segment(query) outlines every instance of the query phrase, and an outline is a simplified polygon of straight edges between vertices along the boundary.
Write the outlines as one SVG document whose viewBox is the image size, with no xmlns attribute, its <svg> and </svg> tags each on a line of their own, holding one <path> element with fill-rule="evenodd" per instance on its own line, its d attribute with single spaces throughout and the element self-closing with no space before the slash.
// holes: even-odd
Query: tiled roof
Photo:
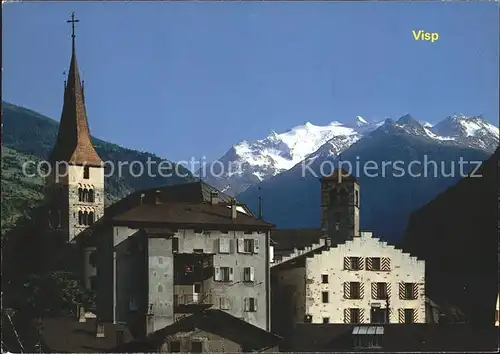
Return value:
<svg viewBox="0 0 500 354">
<path fill-rule="evenodd" d="M 56 144 L 51 154 L 50 159 L 52 163 L 59 161 L 63 161 L 75 164 L 93 166 L 102 166 L 103 162 L 95 150 L 91 140 L 84 101 L 83 91 L 78 68 L 74 43 L 73 41 L 72 55 L 69 72 L 65 89 L 63 107 Z"/>
<path fill-rule="evenodd" d="M 42 345 L 45 352 L 65 352 L 70 353 L 93 352 L 101 352 L 106 351 L 116 346 L 118 342 L 118 332 L 122 330 L 124 343 L 133 339 L 130 333 L 126 328 L 119 325 L 111 323 L 104 323 L 104 337 L 100 338 L 96 337 L 97 323 L 96 318 L 87 318 L 85 322 L 79 322 L 78 319 L 69 317 L 61 317 L 57 318 L 42 318 L 41 337 Z"/>
<path fill-rule="evenodd" d="M 476 351 L 498 351 L 498 329 L 492 325 L 487 327 L 474 327 L 464 324 L 385 324 L 376 326 L 383 326 L 383 332 L 380 336 L 380 348 L 366 348 L 365 350 L 384 352 L 415 352 L 424 351 L 428 352 L 449 351 L 471 352 Z M 287 335 L 280 346 L 280 351 L 307 352 L 344 352 L 355 351 L 353 329 L 359 325 L 343 324 L 298 324 L 293 332 Z M 364 325 L 363 327 L 369 327 L 374 325 Z"/>
<path fill-rule="evenodd" d="M 237 218 L 231 219 L 231 209 L 224 205 L 206 203 L 174 202 L 167 202 L 159 204 L 143 204 L 118 215 L 112 219 L 118 223 L 122 222 L 162 224 L 168 225 L 173 224 L 184 224 L 196 226 L 212 225 L 233 227 L 238 226 L 256 227 L 264 229 L 269 229 L 275 226 L 241 212 L 237 212 Z"/>
<path fill-rule="evenodd" d="M 175 333 L 181 332 L 190 331 L 196 328 L 207 332 L 212 333 L 241 345 L 247 351 L 259 351 L 271 347 L 276 346 L 282 338 L 231 315 L 226 312 L 215 309 L 209 309 L 184 318 L 173 324 L 157 331 L 142 339 L 135 340 L 110 350 L 110 352 L 156 352 L 159 347 L 164 343 L 166 337 Z"/>
</svg>

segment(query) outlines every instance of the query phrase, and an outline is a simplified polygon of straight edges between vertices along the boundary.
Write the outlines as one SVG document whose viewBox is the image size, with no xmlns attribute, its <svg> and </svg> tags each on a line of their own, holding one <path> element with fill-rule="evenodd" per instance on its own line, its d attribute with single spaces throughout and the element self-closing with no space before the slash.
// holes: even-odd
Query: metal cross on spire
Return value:
<svg viewBox="0 0 500 354">
<path fill-rule="evenodd" d="M 77 19 L 75 19 L 75 14 L 73 11 L 71 15 L 71 20 L 68 20 L 65 22 L 73 24 L 72 25 L 72 37 L 73 41 L 75 37 L 75 23 L 79 22 L 79 20 Z"/>
</svg>

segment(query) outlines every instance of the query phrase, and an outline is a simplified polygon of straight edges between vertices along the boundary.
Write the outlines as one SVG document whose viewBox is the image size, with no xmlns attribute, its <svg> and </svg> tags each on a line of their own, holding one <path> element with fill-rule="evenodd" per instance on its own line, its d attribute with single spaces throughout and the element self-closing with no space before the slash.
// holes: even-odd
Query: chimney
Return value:
<svg viewBox="0 0 500 354">
<path fill-rule="evenodd" d="M 105 337 L 104 324 L 99 322 L 97 324 L 96 334 L 96 338 L 103 338 Z"/>
<path fill-rule="evenodd" d="M 233 220 L 237 218 L 237 206 L 235 202 L 233 201 L 231 204 L 231 219 L 233 219 Z"/>
<path fill-rule="evenodd" d="M 78 310 L 79 322 L 84 323 L 82 322 L 86 322 L 85 312 L 86 312 L 84 307 L 80 305 L 79 307 L 78 305 Z"/>
<path fill-rule="evenodd" d="M 211 204 L 214 205 L 218 204 L 220 200 L 219 195 L 217 191 L 212 191 L 210 194 L 211 200 Z"/>
</svg>

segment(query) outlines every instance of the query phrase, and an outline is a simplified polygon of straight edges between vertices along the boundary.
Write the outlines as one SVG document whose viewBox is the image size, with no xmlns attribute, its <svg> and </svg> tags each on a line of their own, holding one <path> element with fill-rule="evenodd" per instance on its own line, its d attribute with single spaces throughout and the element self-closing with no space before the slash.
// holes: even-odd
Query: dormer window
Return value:
<svg viewBox="0 0 500 354">
<path fill-rule="evenodd" d="M 89 179 L 90 177 L 90 170 L 89 166 L 84 166 L 83 178 L 85 179 Z"/>
</svg>

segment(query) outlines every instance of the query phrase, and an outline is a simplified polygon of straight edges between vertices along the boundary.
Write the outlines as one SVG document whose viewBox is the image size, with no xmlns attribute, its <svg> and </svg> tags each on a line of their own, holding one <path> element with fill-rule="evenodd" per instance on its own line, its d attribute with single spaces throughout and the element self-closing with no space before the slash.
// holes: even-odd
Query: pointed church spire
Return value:
<svg viewBox="0 0 500 354">
<path fill-rule="evenodd" d="M 50 162 L 63 161 L 76 165 L 99 166 L 104 164 L 92 145 L 83 96 L 83 89 L 78 68 L 76 56 L 75 35 L 75 24 L 80 21 L 75 18 L 75 14 L 72 12 L 71 19 L 66 22 L 72 24 L 72 52 L 69 71 L 67 77 L 64 95 L 64 100 L 57 141 L 50 157 Z"/>
</svg>

